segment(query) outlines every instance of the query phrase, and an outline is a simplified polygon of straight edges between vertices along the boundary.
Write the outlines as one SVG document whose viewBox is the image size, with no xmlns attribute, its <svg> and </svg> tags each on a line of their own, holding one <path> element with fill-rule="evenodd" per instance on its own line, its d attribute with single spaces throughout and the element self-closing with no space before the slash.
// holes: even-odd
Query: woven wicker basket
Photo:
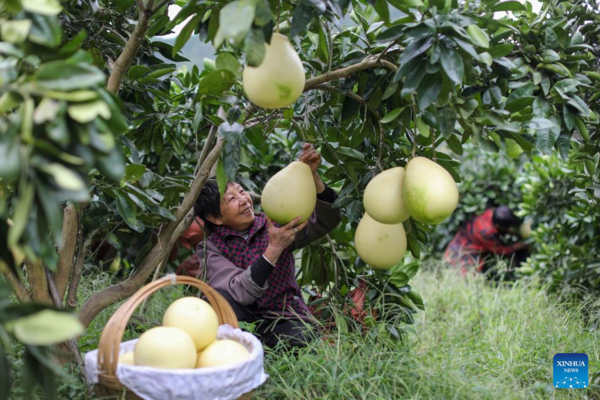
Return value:
<svg viewBox="0 0 600 400">
<path fill-rule="evenodd" d="M 99 384 L 93 388 L 97 396 L 118 396 L 119 399 L 136 400 L 141 399 L 133 391 L 129 390 L 118 380 L 116 373 L 120 346 L 127 323 L 138 306 L 147 298 L 159 289 L 173 284 L 173 279 L 169 276 L 152 282 L 140 289 L 113 314 L 104 328 L 100 340 L 98 351 L 98 369 L 103 372 L 99 374 Z M 202 281 L 191 277 L 177 275 L 175 279 L 175 284 L 191 285 L 197 288 L 205 295 L 218 317 L 219 325 L 228 324 L 235 328 L 239 327 L 237 318 L 229 303 L 218 292 Z M 252 391 L 241 396 L 238 400 L 247 400 L 251 399 Z"/>
</svg>

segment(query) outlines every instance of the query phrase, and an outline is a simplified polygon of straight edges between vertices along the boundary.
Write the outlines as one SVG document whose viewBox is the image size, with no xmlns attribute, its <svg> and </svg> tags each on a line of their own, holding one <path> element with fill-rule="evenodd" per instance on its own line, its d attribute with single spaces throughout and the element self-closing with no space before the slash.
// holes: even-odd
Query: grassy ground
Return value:
<svg viewBox="0 0 600 400">
<path fill-rule="evenodd" d="M 586 352 L 590 358 L 590 375 L 600 372 L 600 332 L 586 329 L 578 310 L 560 305 L 533 284 L 522 281 L 511 287 L 493 287 L 480 278 L 466 282 L 455 274 L 439 271 L 419 272 L 413 283 L 426 302 L 426 311 L 418 314 L 415 325 L 406 329 L 407 340 L 403 343 L 376 335 L 333 333 L 331 342 L 316 342 L 296 356 L 267 351 L 265 365 L 270 378 L 257 392 L 253 398 L 262 399 L 445 399 L 600 398 L 600 388 L 583 390 L 554 390 L 552 386 L 552 356 L 558 352 Z M 181 289 L 169 289 L 147 303 L 145 316 L 150 321 L 158 321 L 167 304 L 183 294 Z M 101 314 L 80 341 L 82 351 L 89 351 L 97 346 L 100 332 L 115 308 Z M 61 386 L 61 398 L 84 398 L 85 390 L 81 378 Z M 108 283 L 100 279 L 86 284 L 87 295 Z M 138 336 L 149 324 L 138 331 L 128 331 L 124 340 Z M 15 398 L 24 398 L 22 392 L 15 390 Z"/>
<path fill-rule="evenodd" d="M 268 355 L 266 362 L 271 379 L 259 392 L 259 398 L 289 398 L 300 399 L 319 398 L 410 399 L 474 399 L 569 398 L 600 398 L 600 388 L 585 390 L 554 390 L 552 386 L 552 356 L 558 352 L 585 352 L 589 356 L 591 373 L 600 371 L 600 332 L 585 329 L 579 313 L 575 310 L 560 307 L 542 291 L 536 289 L 534 285 L 520 282 L 511 287 L 492 287 L 480 279 L 467 282 L 454 274 L 446 272 L 424 272 L 415 277 L 414 286 L 426 301 L 426 311 L 420 313 L 406 346 L 391 346 L 380 339 L 366 339 L 357 335 L 339 335 L 334 346 L 317 344 L 309 351 L 300 355 L 297 360 L 286 356 Z"/>
</svg>

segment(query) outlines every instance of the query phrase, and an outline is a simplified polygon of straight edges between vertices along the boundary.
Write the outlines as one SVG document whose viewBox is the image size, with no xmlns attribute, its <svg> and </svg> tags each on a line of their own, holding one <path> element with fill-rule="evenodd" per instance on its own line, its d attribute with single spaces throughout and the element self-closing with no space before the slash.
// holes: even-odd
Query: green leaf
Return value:
<svg viewBox="0 0 600 400">
<path fill-rule="evenodd" d="M 125 182 L 135 182 L 139 180 L 143 175 L 146 171 L 146 169 L 145 165 L 141 164 L 130 164 L 125 167 L 125 174 L 123 178 L 124 183 Z"/>
<path fill-rule="evenodd" d="M 291 28 L 291 37 L 294 38 L 295 37 L 304 31 L 312 19 L 314 14 L 313 8 L 301 2 L 294 8 L 292 19 Z"/>
<path fill-rule="evenodd" d="M 570 47 L 579 45 L 584 44 L 584 40 L 583 36 L 579 30 L 577 30 L 573 35 L 571 38 L 570 43 Z"/>
<path fill-rule="evenodd" d="M 247 64 L 254 67 L 259 66 L 262 62 L 266 53 L 266 48 L 264 34 L 262 29 L 251 29 L 245 39 L 244 44 L 244 51 L 246 54 Z"/>
<path fill-rule="evenodd" d="M 224 137 L 225 141 L 233 143 L 237 141 L 244 130 L 244 126 L 236 122 L 230 124 L 227 122 L 223 122 L 218 129 L 218 133 Z"/>
<path fill-rule="evenodd" d="M 63 165 L 58 163 L 50 163 L 40 166 L 40 170 L 52 176 L 56 182 L 57 185 L 66 190 L 79 191 L 86 190 L 86 186 L 85 182 L 81 176 Z"/>
<path fill-rule="evenodd" d="M 30 185 L 25 184 L 24 186 L 19 188 L 20 193 L 18 198 L 13 198 L 14 211 L 12 217 L 13 224 L 8 231 L 8 237 L 7 239 L 9 248 L 13 248 L 17 244 L 23 233 L 28 223 L 35 193 L 33 185 L 29 184 Z"/>
<path fill-rule="evenodd" d="M 550 27 L 548 27 L 545 32 L 545 47 L 548 49 L 557 49 L 559 46 L 559 40 L 557 35 L 554 30 Z"/>
<path fill-rule="evenodd" d="M 410 292 L 406 294 L 410 299 L 419 309 L 423 310 L 425 309 L 423 300 L 421 296 L 411 288 Z"/>
<path fill-rule="evenodd" d="M 346 147 L 338 147 L 334 150 L 337 155 L 343 155 L 339 158 L 345 158 L 342 156 L 345 156 L 353 158 L 359 160 L 363 161 L 364 159 L 364 154 L 356 150 Z"/>
<path fill-rule="evenodd" d="M 238 140 L 238 142 L 225 142 L 223 149 L 223 163 L 225 171 L 226 176 L 228 181 L 233 182 L 237 180 L 237 172 L 239 168 L 240 160 L 241 144 Z"/>
<path fill-rule="evenodd" d="M 133 202 L 120 192 L 115 190 L 117 210 L 125 222 L 129 227 L 135 231 L 140 233 L 144 231 L 145 227 L 136 217 L 136 210 L 131 203 Z"/>
<path fill-rule="evenodd" d="M 532 96 L 535 88 L 532 82 L 527 84 L 522 86 L 512 91 L 507 99 L 506 104 L 508 105 L 512 102 L 522 97 L 531 96 Z"/>
<path fill-rule="evenodd" d="M 219 17 L 219 27 L 214 42 L 215 48 L 219 48 L 224 40 L 231 40 L 238 45 L 242 42 L 252 25 L 255 15 L 255 2 L 251 0 L 236 0 L 226 5 L 221 11 Z"/>
<path fill-rule="evenodd" d="M 514 48 L 514 44 L 512 43 L 504 43 L 504 44 L 493 46 L 489 51 L 490 55 L 495 59 L 499 58 L 504 57 L 510 54 Z"/>
<path fill-rule="evenodd" d="M 523 96 L 506 104 L 505 109 L 511 112 L 515 112 L 522 111 L 527 107 L 531 106 L 536 98 L 535 96 Z"/>
<path fill-rule="evenodd" d="M 401 54 L 399 58 L 398 63 L 401 65 L 405 64 L 425 52 L 431 47 L 434 42 L 434 37 L 430 36 L 411 42 Z"/>
<path fill-rule="evenodd" d="M 493 12 L 509 11 L 518 12 L 523 12 L 527 11 L 525 5 L 517 1 L 504 1 L 506 2 L 501 2 L 492 7 L 491 10 Z"/>
<path fill-rule="evenodd" d="M 19 44 L 25 41 L 30 31 L 32 24 L 32 20 L 14 20 L 10 21 L 4 21 L 0 26 L 0 34 L 3 40 L 7 42 L 15 44 Z"/>
<path fill-rule="evenodd" d="M 37 81 L 36 83 L 40 88 L 63 91 L 68 91 L 85 88 L 102 86 L 105 84 L 106 78 L 102 71 L 91 65 L 82 63 L 74 64 L 70 64 L 65 61 L 60 60 L 46 63 L 39 68 L 36 74 Z"/>
<path fill-rule="evenodd" d="M 566 94 L 575 93 L 577 92 L 577 88 L 581 83 L 581 82 L 575 79 L 563 79 L 555 84 L 553 88 L 559 90 L 563 93 Z"/>
<path fill-rule="evenodd" d="M 217 163 L 216 176 L 220 194 L 221 198 L 222 198 L 226 191 L 228 181 L 227 178 L 223 161 L 223 150 L 221 154 Z"/>
<path fill-rule="evenodd" d="M 389 21 L 390 17 L 389 7 L 387 1 L 385 0 L 375 0 L 375 2 L 373 6 L 377 13 L 383 21 Z"/>
<path fill-rule="evenodd" d="M 13 334 L 20 342 L 25 344 L 39 346 L 46 346 L 56 344 L 62 342 L 80 335 L 84 332 L 84 328 L 75 315 L 70 313 L 51 310 L 44 310 L 28 316 L 17 319 L 11 322 Z"/>
<path fill-rule="evenodd" d="M 553 50 L 545 50 L 542 54 L 542 58 L 544 63 L 551 63 L 555 62 L 560 61 L 560 57 L 558 53 L 557 53 Z"/>
<path fill-rule="evenodd" d="M 87 103 L 80 103 L 72 105 L 68 107 L 68 113 L 71 118 L 76 121 L 80 123 L 85 124 L 94 120 L 98 117 L 101 117 L 107 120 L 111 118 L 111 112 L 107 104 L 104 101 L 99 100 Z"/>
<path fill-rule="evenodd" d="M 220 95 L 229 90 L 237 80 L 234 73 L 228 70 L 215 70 L 204 76 L 199 82 L 198 87 L 197 96 L 206 95 Z"/>
<path fill-rule="evenodd" d="M 376 38 L 376 42 L 384 42 L 396 40 L 400 38 L 404 35 L 405 25 L 401 24 L 392 26 L 379 34 Z"/>
<path fill-rule="evenodd" d="M 400 114 L 404 108 L 397 108 L 383 116 L 383 117 L 380 122 L 383 124 L 385 124 L 394 121 Z"/>
<path fill-rule="evenodd" d="M 451 39 L 464 51 L 468 54 L 475 59 L 479 59 L 479 55 L 473 46 L 469 43 L 465 41 L 455 37 Z"/>
<path fill-rule="evenodd" d="M 169 148 L 162 151 L 159 159 L 159 163 L 158 167 L 160 175 L 164 175 L 166 171 L 166 169 L 172 158 L 173 154 L 173 150 Z"/>
<path fill-rule="evenodd" d="M 489 66 L 491 66 L 493 63 L 493 58 L 490 53 L 486 52 L 484 52 L 479 54 L 479 60 L 483 63 Z"/>
<path fill-rule="evenodd" d="M 439 94 L 441 89 L 441 76 L 438 74 L 428 74 L 421 82 L 417 90 L 417 102 L 420 110 L 424 110 L 435 101 Z"/>
<path fill-rule="evenodd" d="M 480 47 L 485 48 L 489 48 L 489 37 L 486 32 L 481 29 L 476 25 L 472 24 L 467 27 L 467 32 L 473 43 Z"/>
<path fill-rule="evenodd" d="M 441 47 L 441 64 L 447 76 L 456 84 L 461 85 L 464 73 L 464 66 L 463 61 L 460 55 L 456 50 L 451 47 L 447 47 L 443 45 Z"/>
<path fill-rule="evenodd" d="M 392 284 L 399 288 L 407 285 L 410 279 L 409 278 L 407 274 L 399 270 L 395 270 L 389 280 Z"/>
<path fill-rule="evenodd" d="M 442 109 L 438 110 L 437 117 L 438 122 L 440 131 L 445 138 L 450 138 L 454 130 L 455 125 L 456 121 L 456 113 L 452 107 L 448 106 Z"/>
<path fill-rule="evenodd" d="M 183 47 L 187 42 L 191 36 L 193 32 L 201 21 L 202 15 L 198 14 L 188 21 L 188 22 L 178 35 L 173 46 L 172 55 L 174 58 L 177 54 Z"/>
<path fill-rule="evenodd" d="M 35 14 L 39 14 L 51 16 L 55 16 L 61 13 L 62 7 L 59 0 L 22 0 L 22 5 L 24 10 L 28 11 Z"/>
<path fill-rule="evenodd" d="M 238 60 L 232 54 L 228 53 L 220 53 L 217 57 L 215 63 L 217 69 L 222 70 L 228 70 L 232 72 L 237 76 L 241 76 L 241 72 L 242 66 Z"/>
</svg>

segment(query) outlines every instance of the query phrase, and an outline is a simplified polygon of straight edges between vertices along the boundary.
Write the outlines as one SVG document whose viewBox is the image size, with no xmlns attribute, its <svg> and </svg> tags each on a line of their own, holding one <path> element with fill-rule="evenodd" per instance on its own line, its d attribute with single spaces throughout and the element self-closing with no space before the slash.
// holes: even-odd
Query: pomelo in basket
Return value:
<svg viewBox="0 0 600 400">
<path fill-rule="evenodd" d="M 365 213 L 362 218 L 355 232 L 355 244 L 356 250 L 361 259 L 373 268 L 378 269 L 388 269 L 399 263 L 406 251 L 407 245 L 407 240 L 405 231 L 402 223 L 394 224 L 383 224 L 376 221 L 370 217 L 368 213 Z"/>
<path fill-rule="evenodd" d="M 317 197 L 315 184 L 311 168 L 305 163 L 298 161 L 294 161 L 274 175 L 267 183 L 262 192 L 261 201 L 262 207 L 267 216 L 283 226 L 299 216 L 303 217 L 300 222 L 307 220 L 313 212 L 316 204 Z"/>
<path fill-rule="evenodd" d="M 197 352 L 202 350 L 216 339 L 218 327 L 218 318 L 214 310 L 208 302 L 196 297 L 184 297 L 173 302 L 166 310 L 163 319 L 163 326 L 177 328 L 187 333 L 192 339 L 195 345 Z"/>
<path fill-rule="evenodd" d="M 423 157 L 415 157 L 409 161 L 406 167 L 406 173 L 404 181 L 404 200 L 412 218 L 420 222 L 433 225 L 438 224 L 450 216 L 456 208 L 458 204 L 459 195 L 457 186 L 454 180 L 448 171 L 435 162 Z"/>
<path fill-rule="evenodd" d="M 265 56 L 261 64 L 256 67 L 247 65 L 243 72 L 243 88 L 249 100 L 261 108 L 275 109 L 289 106 L 295 102 L 303 92 L 305 83 L 305 71 L 299 57 L 286 36 L 273 32 L 270 43 L 265 45 Z"/>
<path fill-rule="evenodd" d="M 127 352 L 120 355 L 118 359 L 118 363 L 123 364 L 131 365 L 135 365 L 134 360 L 134 352 L 132 351 L 128 352 Z"/>
<path fill-rule="evenodd" d="M 250 354 L 246 348 L 238 342 L 233 340 L 216 340 L 199 354 L 196 367 L 198 368 L 213 367 L 238 363 L 247 359 Z"/>
<path fill-rule="evenodd" d="M 366 212 L 375 220 L 381 223 L 390 224 L 395 224 L 403 222 L 409 218 L 409 212 L 404 203 L 403 192 L 403 188 L 405 171 L 403 167 L 395 167 L 384 171 L 373 178 L 368 184 L 364 192 L 363 201 Z"/>
<path fill-rule="evenodd" d="M 194 368 L 196 364 L 196 348 L 192 339 L 187 333 L 178 328 L 161 326 L 150 329 L 142 334 L 139 339 L 134 348 L 134 357 L 135 365 L 152 367 L 166 369 L 181 369 Z"/>
</svg>

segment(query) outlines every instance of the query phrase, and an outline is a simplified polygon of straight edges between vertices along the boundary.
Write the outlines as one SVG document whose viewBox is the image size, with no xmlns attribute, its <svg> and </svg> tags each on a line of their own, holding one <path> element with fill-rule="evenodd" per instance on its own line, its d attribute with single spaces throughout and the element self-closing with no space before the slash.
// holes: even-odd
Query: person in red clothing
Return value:
<svg viewBox="0 0 600 400">
<path fill-rule="evenodd" d="M 528 245 L 520 241 L 507 245 L 501 236 L 508 234 L 517 234 L 522 221 L 506 206 L 501 206 L 496 208 L 489 208 L 482 214 L 471 219 L 458 231 L 453 239 L 449 244 L 444 254 L 444 260 L 452 266 L 460 268 L 462 274 L 466 275 L 468 271 L 475 270 L 486 274 L 496 262 L 498 257 L 509 259 L 512 265 L 517 266 L 528 257 Z"/>
</svg>

